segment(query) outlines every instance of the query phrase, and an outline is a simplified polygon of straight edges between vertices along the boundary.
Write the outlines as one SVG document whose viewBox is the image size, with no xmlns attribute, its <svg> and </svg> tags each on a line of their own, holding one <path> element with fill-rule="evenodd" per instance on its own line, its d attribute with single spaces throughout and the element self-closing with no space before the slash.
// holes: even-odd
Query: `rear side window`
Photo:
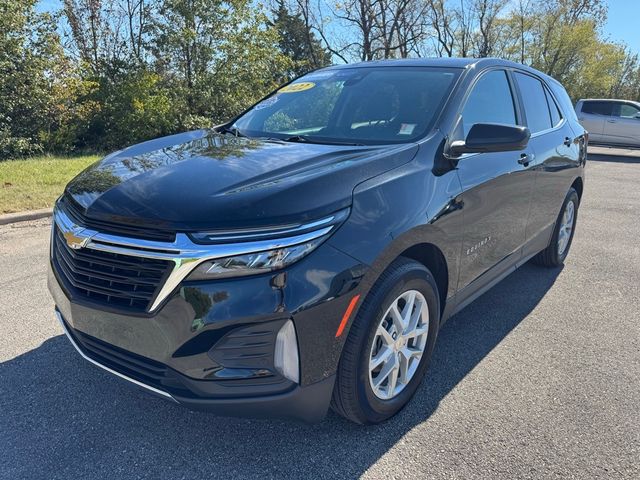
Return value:
<svg viewBox="0 0 640 480">
<path fill-rule="evenodd" d="M 532 134 L 549 129 L 552 127 L 551 117 L 543 84 L 537 79 L 529 75 L 515 72 L 516 81 L 521 92 L 527 121 L 527 125 Z"/>
<path fill-rule="evenodd" d="M 582 113 L 610 116 L 612 113 L 613 106 L 612 102 L 594 101 L 585 101 L 582 106 Z"/>
<path fill-rule="evenodd" d="M 483 75 L 474 86 L 466 102 L 464 109 L 462 113 L 465 139 L 472 125 L 478 123 L 495 123 L 511 125 L 516 125 L 516 117 L 512 93 L 505 71 L 501 70 L 494 70 Z"/>
<path fill-rule="evenodd" d="M 548 106 L 550 111 L 552 126 L 555 127 L 560 123 L 562 119 L 562 115 L 558 106 L 553 97 L 547 88 L 544 88 L 547 99 Z"/>
</svg>

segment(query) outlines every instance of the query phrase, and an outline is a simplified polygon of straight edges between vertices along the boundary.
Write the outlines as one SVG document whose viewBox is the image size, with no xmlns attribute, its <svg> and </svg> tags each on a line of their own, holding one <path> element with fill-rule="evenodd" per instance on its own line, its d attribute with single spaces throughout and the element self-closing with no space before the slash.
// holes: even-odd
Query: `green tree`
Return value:
<svg viewBox="0 0 640 480">
<path fill-rule="evenodd" d="M 89 129 L 84 132 L 84 143 L 96 149 L 106 151 L 124 147 L 142 141 L 170 134 L 178 130 L 178 116 L 174 106 L 174 98 L 162 84 L 159 74 L 143 69 L 130 69 L 115 76 L 103 77 L 98 81 L 98 88 L 82 100 L 89 103 L 96 103 L 100 105 L 99 109 L 91 120 Z"/>
<path fill-rule="evenodd" d="M 61 67 L 65 62 L 64 56 L 56 30 L 56 16 L 46 13 L 36 13 L 35 8 L 36 0 L 0 0 L 0 160 L 38 153 L 44 149 L 43 141 L 55 120 L 55 100 L 54 95 L 62 73 Z"/>
<path fill-rule="evenodd" d="M 630 72 L 624 73 L 628 55 L 623 46 L 603 41 L 600 31 L 600 27 L 606 18 L 606 7 L 601 0 L 555 0 L 531 2 L 521 2 L 509 15 L 499 21 L 496 27 L 501 33 L 502 56 L 520 62 L 528 64 L 562 82 L 573 99 L 588 97 L 606 97 L 616 90 L 621 90 L 622 78 L 628 77 Z"/>
<path fill-rule="evenodd" d="M 270 23 L 278 33 L 278 45 L 281 53 L 292 61 L 292 65 L 288 73 L 288 78 L 295 78 L 315 69 L 331 65 L 331 53 L 323 47 L 321 43 L 315 36 L 310 25 L 304 19 L 300 13 L 292 13 L 287 6 L 285 0 L 277 0 L 277 8 L 272 11 L 273 19 Z"/>
<path fill-rule="evenodd" d="M 170 84 L 177 102 L 183 104 L 181 125 L 186 128 L 204 126 L 227 119 L 255 101 L 284 80 L 282 73 L 289 67 L 290 61 L 277 50 L 277 31 L 267 26 L 267 19 L 262 7 L 247 0 L 165 0 L 160 9 L 160 16 L 155 23 L 155 68 L 164 75 Z"/>
</svg>

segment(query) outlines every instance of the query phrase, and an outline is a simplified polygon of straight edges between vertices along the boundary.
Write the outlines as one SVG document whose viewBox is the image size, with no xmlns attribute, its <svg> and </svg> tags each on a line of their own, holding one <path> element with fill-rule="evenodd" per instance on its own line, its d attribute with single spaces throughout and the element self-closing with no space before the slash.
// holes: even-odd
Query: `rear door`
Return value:
<svg viewBox="0 0 640 480">
<path fill-rule="evenodd" d="M 611 117 L 606 120 L 604 126 L 604 135 L 608 142 L 623 145 L 640 146 L 640 107 L 630 103 L 614 103 Z"/>
<path fill-rule="evenodd" d="M 585 129 L 589 132 L 590 140 L 595 143 L 607 143 L 604 134 L 605 122 L 611 118 L 613 106 L 612 102 L 602 101 L 583 101 L 578 115 L 578 119 Z"/>
<path fill-rule="evenodd" d="M 519 260 L 525 237 L 525 230 L 534 175 L 522 159 L 534 153 L 529 148 L 519 151 L 463 154 L 457 162 L 457 170 L 463 191 L 464 236 L 458 287 L 460 292 L 469 286 L 461 298 L 474 292 L 512 266 Z M 463 132 L 455 132 L 453 140 L 464 139 L 474 123 L 495 123 L 511 125 L 522 125 L 511 79 L 504 69 L 494 69 L 481 74 L 469 91 L 461 113 Z"/>
<path fill-rule="evenodd" d="M 580 146 L 555 97 L 541 79 L 526 72 L 516 71 L 513 74 L 519 92 L 527 125 L 531 132 L 529 147 L 533 149 L 535 156 L 531 166 L 535 172 L 535 179 L 530 210 L 526 230 L 527 243 L 523 252 L 525 257 L 536 253 L 546 247 L 562 204 L 575 175 L 573 168 L 579 166 Z"/>
</svg>

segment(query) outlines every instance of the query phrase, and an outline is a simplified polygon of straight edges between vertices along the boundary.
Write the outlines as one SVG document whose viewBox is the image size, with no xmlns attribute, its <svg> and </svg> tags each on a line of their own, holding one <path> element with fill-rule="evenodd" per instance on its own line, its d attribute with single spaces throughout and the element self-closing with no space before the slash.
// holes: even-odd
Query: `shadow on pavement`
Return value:
<svg viewBox="0 0 640 480">
<path fill-rule="evenodd" d="M 220 418 L 206 413 L 191 412 L 135 389 L 84 361 L 62 335 L 52 338 L 39 347 L 0 365 L 0 429 L 1 435 L 0 477 L 7 478 L 205 478 L 271 477 L 286 478 L 353 478 L 363 473 L 416 425 L 424 421 L 437 409 L 440 402 L 466 375 L 528 315 L 554 283 L 560 272 L 526 265 L 449 321 L 441 331 L 427 379 L 408 406 L 395 418 L 381 425 L 369 427 L 354 426 L 332 413 L 319 425 L 309 425 L 287 421 Z"/>
<path fill-rule="evenodd" d="M 622 163 L 640 163 L 640 149 L 611 149 L 611 152 L 607 152 L 607 148 L 598 147 L 597 152 L 588 152 L 588 160 L 591 161 L 611 162 Z"/>
</svg>

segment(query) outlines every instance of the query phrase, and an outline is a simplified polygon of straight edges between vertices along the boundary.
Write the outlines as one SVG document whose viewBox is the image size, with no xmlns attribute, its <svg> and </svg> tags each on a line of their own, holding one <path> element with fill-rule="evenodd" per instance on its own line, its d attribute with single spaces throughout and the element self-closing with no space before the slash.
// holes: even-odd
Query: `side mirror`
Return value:
<svg viewBox="0 0 640 480">
<path fill-rule="evenodd" d="M 513 126 L 501 124 L 488 124 L 479 123 L 473 125 L 464 141 L 456 141 L 452 142 L 449 148 L 449 155 L 456 156 L 466 153 L 474 153 L 515 151 L 524 149 L 527 145 L 530 137 L 530 132 L 528 128 L 521 126 Z"/>
</svg>

